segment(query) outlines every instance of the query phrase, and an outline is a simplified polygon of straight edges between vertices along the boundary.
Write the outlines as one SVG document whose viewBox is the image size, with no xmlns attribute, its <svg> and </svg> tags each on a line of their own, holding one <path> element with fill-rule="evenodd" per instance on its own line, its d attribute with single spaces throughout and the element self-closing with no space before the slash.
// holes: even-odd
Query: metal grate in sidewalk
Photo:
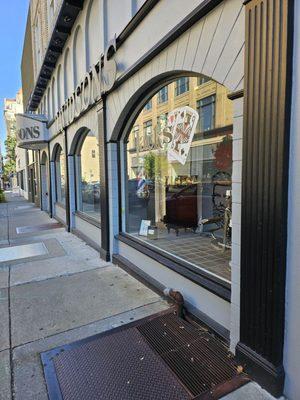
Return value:
<svg viewBox="0 0 300 400">
<path fill-rule="evenodd" d="M 226 394 L 250 380 L 244 374 L 240 374 L 239 368 L 223 343 L 217 338 L 212 335 L 203 327 L 196 327 L 181 319 L 169 311 L 169 313 L 142 320 L 87 339 L 42 354 L 42 358 L 50 399 L 79 400 L 120 400 L 163 400 L 216 399 Z"/>
</svg>

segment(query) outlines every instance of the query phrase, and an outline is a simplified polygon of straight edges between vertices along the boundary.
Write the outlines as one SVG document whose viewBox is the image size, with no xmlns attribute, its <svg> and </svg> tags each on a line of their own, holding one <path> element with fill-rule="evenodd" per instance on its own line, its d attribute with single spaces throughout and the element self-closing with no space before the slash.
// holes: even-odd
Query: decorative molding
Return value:
<svg viewBox="0 0 300 400">
<path fill-rule="evenodd" d="M 102 103 L 98 105 L 97 109 L 98 127 L 99 155 L 100 181 L 100 186 L 101 228 L 101 247 L 105 253 L 104 259 L 109 260 L 110 256 L 109 252 L 110 246 L 109 236 L 110 232 L 109 223 L 109 218 L 108 177 L 107 147 L 106 132 L 106 108 L 105 97 Z"/>
<path fill-rule="evenodd" d="M 240 360 L 245 363 L 257 381 L 274 395 L 279 396 L 283 390 L 283 362 L 286 260 L 288 180 L 289 161 L 290 105 L 291 99 L 293 24 L 293 1 L 265 0 L 252 0 L 246 4 L 245 102 L 244 109 L 242 198 L 241 253 L 240 341 L 237 351 Z"/>
<path fill-rule="evenodd" d="M 233 92 L 228 94 L 227 96 L 229 100 L 236 100 L 236 99 L 244 97 L 244 91 L 243 89 L 235 92 Z"/>
</svg>

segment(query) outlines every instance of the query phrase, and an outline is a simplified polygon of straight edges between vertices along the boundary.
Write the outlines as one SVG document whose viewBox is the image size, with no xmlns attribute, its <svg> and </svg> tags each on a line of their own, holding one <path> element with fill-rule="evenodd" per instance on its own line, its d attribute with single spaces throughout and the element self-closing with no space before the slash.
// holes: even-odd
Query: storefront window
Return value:
<svg viewBox="0 0 300 400">
<path fill-rule="evenodd" d="M 62 146 L 59 146 L 56 153 L 55 164 L 56 186 L 56 201 L 64 205 L 65 205 L 66 200 L 65 195 L 65 170 L 66 162 L 65 155 L 61 147 Z"/>
<path fill-rule="evenodd" d="M 100 177 L 99 154 L 99 147 L 98 142 L 94 134 L 90 130 L 85 137 L 83 142 L 79 143 L 76 156 L 77 192 L 77 210 L 82 212 L 99 221 L 100 217 Z"/>
<path fill-rule="evenodd" d="M 143 136 L 137 139 L 135 127 L 125 141 L 125 156 L 127 167 L 125 177 L 125 209 L 124 230 L 131 235 L 201 269 L 205 270 L 226 280 L 230 281 L 231 237 L 231 206 L 232 188 L 231 184 L 232 166 L 232 105 L 225 88 L 212 82 L 213 96 L 204 98 L 200 89 L 196 97 L 192 88 L 198 85 L 197 77 L 186 78 L 190 86 L 189 100 L 187 105 L 176 104 L 176 97 L 168 96 L 168 113 L 159 115 L 153 110 L 151 117 L 142 110 L 135 122 L 134 127 L 143 126 Z M 204 138 L 197 128 L 199 119 L 201 129 L 211 131 Z M 178 80 L 169 85 L 169 93 L 173 93 L 178 84 Z M 215 101 L 217 94 L 220 100 L 216 106 Z"/>
</svg>

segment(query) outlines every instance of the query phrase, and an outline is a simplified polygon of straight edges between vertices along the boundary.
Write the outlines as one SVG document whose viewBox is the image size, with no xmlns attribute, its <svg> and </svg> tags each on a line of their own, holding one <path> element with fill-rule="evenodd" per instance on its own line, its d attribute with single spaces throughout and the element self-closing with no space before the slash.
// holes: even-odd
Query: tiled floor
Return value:
<svg viewBox="0 0 300 400">
<path fill-rule="evenodd" d="M 229 248 L 224 251 L 213 246 L 211 238 L 202 236 L 196 233 L 180 231 L 178 236 L 172 232 L 165 234 L 157 240 L 153 240 L 140 236 L 138 238 L 146 241 L 152 245 L 157 247 L 171 254 L 179 257 L 191 263 L 220 277 L 229 281 L 231 280 L 231 271 L 229 263 L 231 259 L 231 252 Z"/>
</svg>

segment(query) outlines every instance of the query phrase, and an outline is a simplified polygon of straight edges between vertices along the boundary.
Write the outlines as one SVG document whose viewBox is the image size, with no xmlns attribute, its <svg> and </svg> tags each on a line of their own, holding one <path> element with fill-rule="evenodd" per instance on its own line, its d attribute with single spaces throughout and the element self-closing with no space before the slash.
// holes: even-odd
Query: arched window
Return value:
<svg viewBox="0 0 300 400">
<path fill-rule="evenodd" d="M 50 121 L 52 117 L 51 102 L 50 88 L 49 86 L 47 93 L 47 113 L 48 121 Z"/>
<path fill-rule="evenodd" d="M 77 202 L 77 211 L 79 211 L 89 215 L 89 216 L 98 220 L 100 219 L 100 176 L 99 153 L 99 146 L 98 141 L 93 132 L 89 131 L 84 135 L 83 135 L 77 146 L 75 158 L 76 172 Z"/>
<path fill-rule="evenodd" d="M 72 68 L 71 60 L 70 51 L 69 49 L 66 49 L 64 61 L 64 100 L 66 100 L 70 95 L 73 89 L 73 85 Z"/>
<path fill-rule="evenodd" d="M 64 152 L 61 146 L 59 145 L 58 145 L 56 150 L 55 157 L 55 177 L 56 197 L 56 201 L 61 204 L 65 205 L 66 200 L 65 193 L 65 172 L 66 160 Z"/>
<path fill-rule="evenodd" d="M 73 60 L 74 82 L 74 89 L 78 85 L 81 79 L 83 79 L 85 72 L 86 65 L 84 47 L 84 43 L 82 30 L 80 26 L 76 29 L 73 48 Z"/>
<path fill-rule="evenodd" d="M 57 111 L 56 93 L 55 79 L 53 76 L 51 89 L 52 99 L 52 113 L 51 118 L 55 118 L 54 117 Z"/>
<path fill-rule="evenodd" d="M 228 92 L 225 87 L 211 80 L 200 86 L 198 77 L 180 77 L 166 87 L 161 89 L 151 98 L 147 98 L 139 106 L 140 112 L 133 123 L 131 132 L 125 138 L 124 143 L 125 175 L 125 189 L 123 230 L 141 240 L 150 243 L 166 253 L 170 253 L 180 259 L 229 281 L 230 277 L 231 241 L 231 186 L 232 164 L 232 127 L 233 121 L 231 101 L 227 97 Z M 144 107 L 150 100 L 153 106 L 149 110 Z"/>
<path fill-rule="evenodd" d="M 86 23 L 86 64 L 86 69 L 89 70 L 90 66 L 97 63 L 99 60 L 100 55 L 103 50 L 101 47 L 101 33 L 100 26 L 101 28 L 100 21 L 100 7 L 99 0 L 91 0 L 88 7 Z"/>
<path fill-rule="evenodd" d="M 57 96 L 57 105 L 58 111 L 61 107 L 61 105 L 63 100 L 61 94 L 63 87 L 62 77 L 61 70 L 61 65 L 58 66 L 57 75 L 57 83 L 56 81 L 57 87 L 57 92 L 56 90 Z"/>
</svg>

